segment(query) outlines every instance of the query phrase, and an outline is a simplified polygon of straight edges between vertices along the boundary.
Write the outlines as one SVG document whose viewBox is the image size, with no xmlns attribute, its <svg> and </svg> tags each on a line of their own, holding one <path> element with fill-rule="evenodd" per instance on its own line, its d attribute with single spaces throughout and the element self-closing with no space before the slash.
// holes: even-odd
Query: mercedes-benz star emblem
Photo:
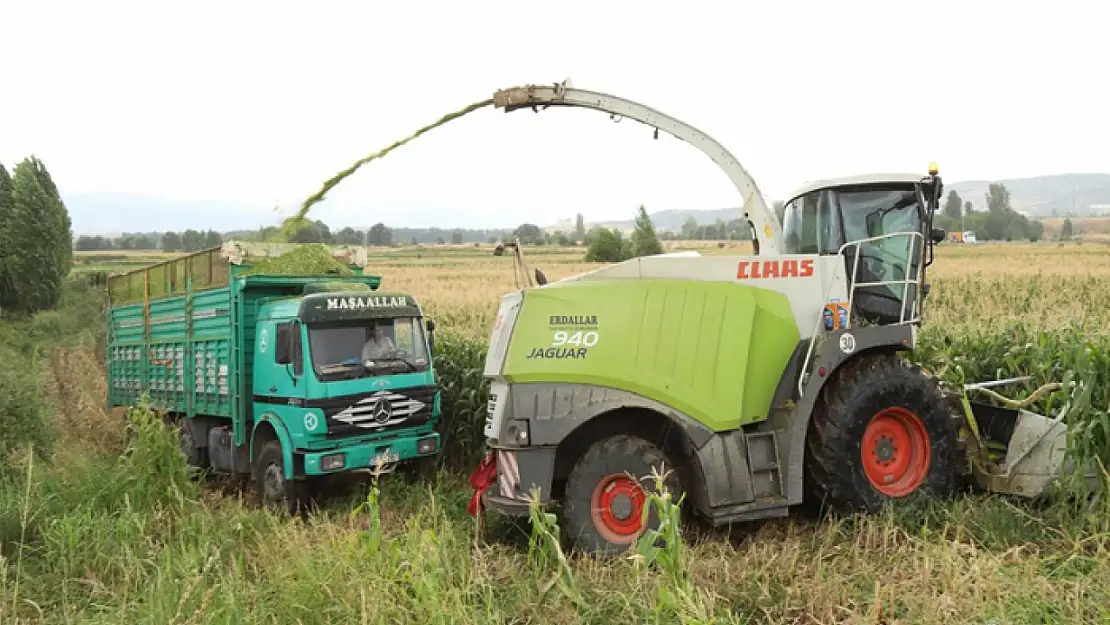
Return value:
<svg viewBox="0 0 1110 625">
<path fill-rule="evenodd" d="M 391 402 L 386 398 L 382 397 L 375 400 L 371 406 L 371 414 L 374 420 L 378 423 L 385 423 L 392 417 L 393 411 Z"/>
</svg>

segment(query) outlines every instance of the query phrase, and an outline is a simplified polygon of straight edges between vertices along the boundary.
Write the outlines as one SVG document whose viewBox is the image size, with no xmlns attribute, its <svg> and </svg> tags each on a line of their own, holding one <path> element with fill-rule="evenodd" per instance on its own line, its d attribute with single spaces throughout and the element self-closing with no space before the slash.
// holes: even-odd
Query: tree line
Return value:
<svg viewBox="0 0 1110 625">
<path fill-rule="evenodd" d="M 434 244 L 456 244 L 486 242 L 494 243 L 509 236 L 512 231 L 507 229 L 428 228 L 391 228 L 380 222 L 364 230 L 347 226 L 335 232 L 325 223 L 319 220 L 305 220 L 291 235 L 284 232 L 281 226 L 266 226 L 247 231 L 234 231 L 225 233 L 225 238 L 230 239 L 277 242 L 320 243 L 335 245 L 363 245 L 391 247 L 405 245 Z"/>
<path fill-rule="evenodd" d="M 54 307 L 60 298 L 63 281 L 69 273 L 73 262 L 73 243 L 70 217 L 56 186 L 44 163 L 33 155 L 17 164 L 11 174 L 0 162 L 0 309 L 6 312 L 29 313 Z"/>
<path fill-rule="evenodd" d="M 1003 240 L 1010 241 L 1023 240 L 1038 241 L 1044 237 L 1044 226 L 1042 222 L 1030 219 L 1014 210 L 1011 205 L 1011 194 L 1002 183 L 991 183 L 985 196 L 987 211 L 976 211 L 971 200 L 965 200 L 953 189 L 947 195 L 940 213 L 935 218 L 934 222 L 936 226 L 949 232 L 968 231 L 975 232 L 976 240 Z"/>
<path fill-rule="evenodd" d="M 390 228 L 380 221 L 367 229 L 356 229 L 350 226 L 334 231 L 321 220 L 306 220 L 290 235 L 278 225 L 226 232 L 187 230 L 183 232 L 126 233 L 118 237 L 79 236 L 74 247 L 81 251 L 159 249 L 169 252 L 191 252 L 220 245 L 226 239 L 278 242 L 315 243 L 395 247 L 403 245 L 493 243 L 515 237 L 526 245 L 588 246 L 601 236 L 607 249 L 632 244 L 620 231 L 594 226 L 587 231 L 583 214 L 577 213 L 573 230 L 548 232 L 534 223 L 524 223 L 513 229 L 413 228 Z M 990 185 L 985 198 L 987 211 L 975 211 L 972 202 L 963 198 L 954 189 L 948 193 L 941 213 L 937 215 L 936 225 L 950 232 L 967 230 L 974 231 L 980 240 L 1038 240 L 1044 237 L 1044 227 L 1040 221 L 1029 219 L 1012 208 L 1009 192 L 1002 183 Z M 701 224 L 691 215 L 678 230 L 650 231 L 654 240 L 746 241 L 752 238 L 749 226 L 743 219 L 718 220 L 710 224 Z M 651 222 L 641 205 L 635 219 L 634 232 L 647 232 L 643 221 Z M 781 221 L 783 214 L 783 202 L 777 201 L 772 204 Z"/>
<path fill-rule="evenodd" d="M 160 249 L 167 252 L 192 252 L 221 245 L 224 239 L 220 233 L 212 230 L 202 231 L 189 229 L 182 232 L 124 233 L 118 237 L 106 237 L 98 235 L 79 235 L 74 243 L 74 250 L 79 251 L 145 250 Z"/>
</svg>

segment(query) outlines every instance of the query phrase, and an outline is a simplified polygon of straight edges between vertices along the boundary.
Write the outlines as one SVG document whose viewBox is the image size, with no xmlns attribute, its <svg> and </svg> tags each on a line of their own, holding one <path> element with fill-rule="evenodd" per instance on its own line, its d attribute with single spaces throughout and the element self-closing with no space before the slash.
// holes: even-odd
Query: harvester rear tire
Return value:
<svg viewBox="0 0 1110 625">
<path fill-rule="evenodd" d="M 897 354 L 884 353 L 862 356 L 838 369 L 822 390 L 809 425 L 806 443 L 805 470 L 806 497 L 808 506 L 821 506 L 840 514 L 879 512 L 888 503 L 922 495 L 943 499 L 953 495 L 957 487 L 959 470 L 958 431 L 935 381 Z"/>
<path fill-rule="evenodd" d="M 682 495 L 681 484 L 673 463 L 659 447 L 639 437 L 621 434 L 604 439 L 592 445 L 578 460 L 567 479 L 562 509 L 562 529 L 572 549 L 593 555 L 609 556 L 625 552 L 649 528 L 659 528 L 659 518 L 655 509 L 651 508 L 646 524 L 640 523 L 643 507 L 647 505 L 646 494 L 657 490 L 652 471 L 666 472 L 664 483 L 674 502 Z"/>
</svg>

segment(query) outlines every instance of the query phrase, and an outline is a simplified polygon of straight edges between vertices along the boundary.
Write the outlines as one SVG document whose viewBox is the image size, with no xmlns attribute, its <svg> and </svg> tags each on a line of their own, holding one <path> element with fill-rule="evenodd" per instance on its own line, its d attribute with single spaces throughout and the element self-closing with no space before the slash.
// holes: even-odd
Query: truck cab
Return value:
<svg viewBox="0 0 1110 625">
<path fill-rule="evenodd" d="M 255 426 L 277 420 L 285 429 L 294 449 L 302 450 L 304 474 L 311 477 L 358 467 L 387 471 L 400 462 L 433 454 L 438 450 L 438 436 L 432 427 L 439 413 L 438 392 L 431 359 L 434 325 L 430 320 L 425 324 L 422 310 L 414 298 L 406 294 L 350 290 L 274 299 L 260 304 L 254 339 L 253 408 Z"/>
</svg>

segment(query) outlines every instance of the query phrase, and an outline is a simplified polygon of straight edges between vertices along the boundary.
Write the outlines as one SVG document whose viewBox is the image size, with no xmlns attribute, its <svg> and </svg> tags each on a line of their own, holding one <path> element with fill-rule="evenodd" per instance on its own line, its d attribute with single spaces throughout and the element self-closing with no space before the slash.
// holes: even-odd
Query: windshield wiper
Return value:
<svg viewBox="0 0 1110 625">
<path fill-rule="evenodd" d="M 384 361 L 395 362 L 399 362 L 405 364 L 409 372 L 417 372 L 419 369 L 416 364 L 406 359 L 399 356 L 388 356 L 386 357 L 382 357 L 369 359 L 369 361 L 375 363 Z"/>
<path fill-rule="evenodd" d="M 338 379 L 351 379 L 359 377 L 363 374 L 361 364 L 339 363 L 319 367 L 319 372 L 321 376 L 328 376 L 344 374 L 349 374 Z"/>
</svg>

